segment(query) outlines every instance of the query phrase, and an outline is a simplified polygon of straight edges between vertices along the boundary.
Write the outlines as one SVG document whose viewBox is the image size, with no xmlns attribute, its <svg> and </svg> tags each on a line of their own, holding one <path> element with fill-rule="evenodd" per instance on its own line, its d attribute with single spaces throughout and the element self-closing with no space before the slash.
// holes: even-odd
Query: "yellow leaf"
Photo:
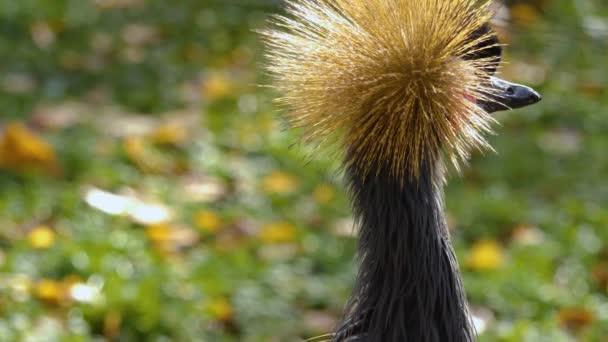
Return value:
<svg viewBox="0 0 608 342">
<path fill-rule="evenodd" d="M 154 242 L 161 243 L 166 242 L 171 240 L 172 233 L 172 229 L 169 225 L 165 224 L 158 224 L 156 225 L 152 225 L 146 228 L 146 235 L 150 240 Z"/>
<path fill-rule="evenodd" d="M 36 284 L 34 288 L 34 296 L 41 300 L 52 303 L 59 303 L 64 297 L 65 292 L 62 283 L 55 280 L 47 279 L 43 279 Z"/>
<path fill-rule="evenodd" d="M 123 144 L 123 148 L 129 160 L 136 166 L 141 170 L 145 172 L 151 172 L 158 171 L 160 163 L 157 157 L 152 154 L 150 149 L 146 146 L 146 142 L 144 138 L 140 136 L 129 136 L 124 139 Z"/>
<path fill-rule="evenodd" d="M 265 242 L 272 243 L 290 242 L 294 240 L 296 235 L 296 231 L 295 227 L 291 224 L 286 222 L 281 222 L 277 223 L 269 224 L 262 228 L 259 235 L 261 240 Z"/>
<path fill-rule="evenodd" d="M 136 136 L 132 136 L 126 138 L 123 142 L 123 148 L 125 152 L 131 161 L 135 162 L 139 162 L 143 157 L 145 153 L 145 146 L 143 138 Z"/>
<path fill-rule="evenodd" d="M 153 148 L 153 147 L 147 139 L 141 136 L 129 136 L 124 139 L 122 145 L 124 151 L 128 158 L 137 168 L 146 173 L 151 173 L 172 174 L 185 172 L 189 167 L 187 162 L 181 162 L 174 159 L 168 158 L 168 156 Z"/>
<path fill-rule="evenodd" d="M 219 73 L 213 73 L 204 83 L 202 89 L 202 93 L 207 99 L 214 100 L 226 97 L 232 93 L 234 89 L 232 84 L 223 74 Z"/>
<path fill-rule="evenodd" d="M 188 137 L 188 132 L 187 128 L 181 125 L 174 123 L 166 123 L 156 128 L 152 134 L 152 138 L 155 143 L 163 145 L 178 145 L 185 142 Z"/>
<path fill-rule="evenodd" d="M 209 210 L 200 210 L 195 213 L 194 218 L 194 222 L 197 227 L 202 230 L 208 232 L 212 233 L 216 232 L 221 228 L 222 222 L 221 218 L 215 213 Z"/>
<path fill-rule="evenodd" d="M 56 156 L 54 150 L 51 145 L 19 123 L 11 123 L 6 127 L 0 140 L 0 165 L 7 168 L 18 171 L 23 171 L 33 169 L 38 169 L 56 171 L 57 167 Z"/>
<path fill-rule="evenodd" d="M 317 202 L 322 204 L 326 204 L 332 201 L 335 197 L 335 191 L 330 185 L 326 184 L 321 184 L 315 188 L 314 193 L 313 191 L 313 196 Z"/>
<path fill-rule="evenodd" d="M 504 262 L 504 253 L 501 245 L 499 245 L 495 240 L 481 240 L 474 244 L 471 249 L 467 258 L 467 265 L 471 268 L 478 271 L 489 271 L 494 270 L 502 266 Z"/>
<path fill-rule="evenodd" d="M 226 321 L 230 320 L 233 316 L 233 310 L 232 306 L 229 301 L 225 298 L 221 297 L 222 298 L 217 298 L 212 300 L 207 306 L 207 312 L 214 318 L 221 321 Z"/>
<path fill-rule="evenodd" d="M 49 248 L 54 245 L 55 239 L 55 234 L 53 230 L 46 226 L 38 226 L 29 233 L 27 238 L 30 246 L 36 249 L 45 249 Z"/>
<path fill-rule="evenodd" d="M 149 239 L 156 251 L 165 257 L 171 257 L 178 256 L 177 252 L 182 248 L 195 245 L 198 241 L 199 235 L 191 228 L 165 223 L 148 226 L 145 232 L 148 239 Z"/>
<path fill-rule="evenodd" d="M 298 184 L 297 179 L 290 175 L 280 171 L 275 171 L 263 179 L 263 188 L 266 193 L 277 194 L 284 194 L 291 193 L 297 190 Z"/>
</svg>

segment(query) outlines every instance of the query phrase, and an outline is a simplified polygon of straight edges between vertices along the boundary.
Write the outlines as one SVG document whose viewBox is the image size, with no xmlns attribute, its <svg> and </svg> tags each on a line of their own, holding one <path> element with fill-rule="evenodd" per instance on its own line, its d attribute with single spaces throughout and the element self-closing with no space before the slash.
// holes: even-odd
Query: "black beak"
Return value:
<svg viewBox="0 0 608 342">
<path fill-rule="evenodd" d="M 486 101 L 480 101 L 479 105 L 487 111 L 488 113 L 519 108 L 531 105 L 537 103 L 542 99 L 541 95 L 531 88 L 526 86 L 509 82 L 496 77 L 491 77 L 491 83 L 494 90 L 493 94 L 489 95 L 489 99 Z"/>
</svg>

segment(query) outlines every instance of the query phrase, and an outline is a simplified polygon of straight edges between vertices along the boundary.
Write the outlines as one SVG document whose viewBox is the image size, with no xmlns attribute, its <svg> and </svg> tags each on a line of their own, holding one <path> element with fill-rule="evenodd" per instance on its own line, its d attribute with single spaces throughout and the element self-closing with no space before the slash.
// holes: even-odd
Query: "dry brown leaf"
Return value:
<svg viewBox="0 0 608 342">
<path fill-rule="evenodd" d="M 592 323 L 596 318 L 595 313 L 586 308 L 580 307 L 576 307 L 572 308 L 565 308 L 560 310 L 558 314 L 558 320 L 563 327 L 569 329 L 574 330 L 578 330 Z"/>
<path fill-rule="evenodd" d="M 25 172 L 35 170 L 49 172 L 58 172 L 58 165 L 56 155 L 52 146 L 41 137 L 30 130 L 20 123 L 11 123 L 6 126 L 0 139 L 0 166 L 9 169 L 20 172 Z"/>
<path fill-rule="evenodd" d="M 530 25 L 536 23 L 540 18 L 540 16 L 535 8 L 528 4 L 523 3 L 519 3 L 512 6 L 511 11 L 511 15 L 514 20 L 523 24 Z"/>
<path fill-rule="evenodd" d="M 608 262 L 604 261 L 598 263 L 592 268 L 591 273 L 593 280 L 597 283 L 600 288 L 605 291 L 608 290 Z"/>
</svg>

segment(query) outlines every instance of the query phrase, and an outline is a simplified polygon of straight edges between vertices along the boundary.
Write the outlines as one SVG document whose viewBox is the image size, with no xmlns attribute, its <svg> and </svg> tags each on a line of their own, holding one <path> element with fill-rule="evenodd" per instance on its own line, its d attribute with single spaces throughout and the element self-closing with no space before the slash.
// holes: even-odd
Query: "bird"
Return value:
<svg viewBox="0 0 608 342">
<path fill-rule="evenodd" d="M 468 342 L 476 338 L 457 261 L 446 222 L 443 191 L 450 168 L 458 171 L 474 151 L 491 149 L 485 138 L 496 121 L 493 112 L 524 107 L 540 101 L 542 97 L 530 87 L 500 79 L 497 74 L 501 61 L 502 47 L 489 23 L 493 15 L 492 1 L 484 0 L 286 0 L 285 13 L 272 17 L 269 27 L 260 31 L 266 47 L 266 69 L 278 94 L 276 101 L 285 111 L 288 124 L 298 131 L 301 140 L 340 158 L 357 230 L 358 273 L 341 321 L 325 339 L 337 342 L 427 342 L 441 341 Z"/>
</svg>

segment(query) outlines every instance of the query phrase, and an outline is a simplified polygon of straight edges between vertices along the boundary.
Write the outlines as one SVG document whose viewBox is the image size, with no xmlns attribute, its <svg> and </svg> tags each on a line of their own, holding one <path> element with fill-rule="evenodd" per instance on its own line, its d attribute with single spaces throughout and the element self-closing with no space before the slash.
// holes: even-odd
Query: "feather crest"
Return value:
<svg viewBox="0 0 608 342">
<path fill-rule="evenodd" d="M 267 48 L 268 68 L 274 80 L 274 86 L 282 95 L 277 101 L 288 108 L 291 127 L 302 127 L 304 141 L 317 141 L 321 146 L 337 142 L 347 154 L 365 157 L 345 160 L 346 165 L 366 174 L 374 173 L 382 165 L 389 169 L 391 176 L 397 179 L 416 179 L 426 158 L 435 160 L 445 153 L 456 166 L 468 158 L 471 149 L 489 147 L 482 135 L 490 131 L 492 117 L 468 98 L 486 99 L 492 91 L 488 85 L 487 67 L 496 61 L 488 58 L 472 60 L 463 58 L 491 36 L 485 35 L 471 39 L 471 35 L 491 18 L 490 1 L 464 0 L 287 0 L 287 15 L 274 17 L 273 27 L 262 32 Z"/>
</svg>

